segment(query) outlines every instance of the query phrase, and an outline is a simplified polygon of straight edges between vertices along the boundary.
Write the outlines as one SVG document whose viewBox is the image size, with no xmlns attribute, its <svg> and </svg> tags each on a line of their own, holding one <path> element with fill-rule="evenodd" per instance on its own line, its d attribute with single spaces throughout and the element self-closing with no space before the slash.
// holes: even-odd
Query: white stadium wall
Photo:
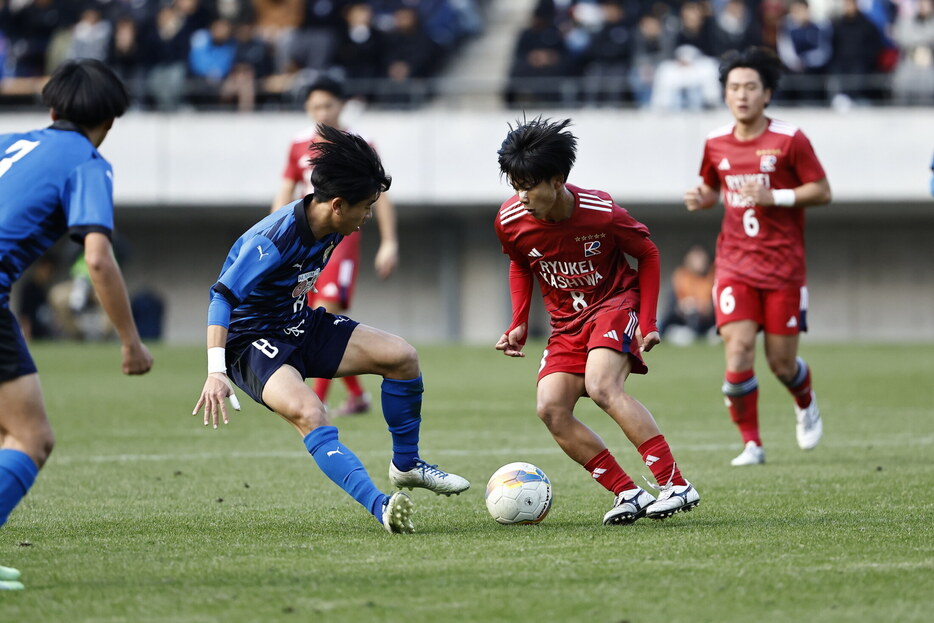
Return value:
<svg viewBox="0 0 934 623">
<path fill-rule="evenodd" d="M 492 344 L 508 322 L 509 303 L 505 280 L 505 262 L 490 227 L 498 205 L 511 192 L 498 175 L 495 152 L 516 112 L 428 110 L 411 113 L 374 113 L 352 109 L 346 118 L 350 126 L 375 142 L 394 181 L 390 194 L 399 211 L 402 261 L 398 274 L 382 283 L 369 267 L 378 237 L 374 223 L 364 235 L 364 265 L 352 316 L 417 341 L 456 340 Z M 928 109 L 886 109 L 849 110 L 780 109 L 770 113 L 805 129 L 828 173 L 836 200 L 831 207 L 809 210 L 808 238 L 811 340 L 934 340 L 934 204 L 928 194 L 931 158 L 934 153 L 934 117 Z M 118 229 L 132 251 L 124 266 L 131 289 L 153 288 L 167 301 L 166 338 L 174 343 L 203 341 L 208 289 L 232 241 L 266 211 L 277 187 L 289 140 L 308 123 L 301 113 L 159 115 L 131 113 L 119 120 L 100 151 L 114 164 Z M 663 275 L 667 275 L 692 241 L 714 245 L 720 210 L 689 216 L 679 204 L 683 190 L 694 183 L 705 134 L 730 120 L 726 111 L 674 116 L 630 111 L 573 110 L 544 113 L 551 117 L 572 116 L 579 140 L 579 159 L 571 178 L 575 184 L 605 189 L 650 228 L 663 256 Z M 5 115 L 0 118 L 0 133 L 45 125 L 49 118 L 41 115 Z"/>
</svg>

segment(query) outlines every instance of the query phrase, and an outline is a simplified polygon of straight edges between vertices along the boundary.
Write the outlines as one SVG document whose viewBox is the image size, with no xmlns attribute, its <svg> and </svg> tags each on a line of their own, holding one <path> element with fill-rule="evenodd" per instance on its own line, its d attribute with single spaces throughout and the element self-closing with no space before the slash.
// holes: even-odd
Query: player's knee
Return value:
<svg viewBox="0 0 934 623">
<path fill-rule="evenodd" d="M 780 380 L 786 383 L 791 381 L 794 378 L 797 371 L 797 364 L 795 359 L 788 360 L 780 359 L 774 359 L 768 358 L 768 364 L 773 374 Z"/>
<path fill-rule="evenodd" d="M 307 403 L 294 411 L 288 418 L 293 425 L 304 435 L 321 426 L 329 425 L 329 421 L 326 409 L 322 403 L 318 405 Z"/>
<path fill-rule="evenodd" d="M 595 379 L 589 378 L 585 380 L 585 386 L 587 394 L 596 405 L 605 411 L 610 406 L 615 396 L 619 395 L 620 389 L 616 384 L 604 379 Z"/>
<path fill-rule="evenodd" d="M 399 344 L 393 349 L 392 366 L 392 372 L 399 378 L 414 378 L 418 376 L 420 371 L 418 355 L 416 349 L 405 341 L 400 339 Z"/>
<path fill-rule="evenodd" d="M 561 431 L 566 424 L 570 415 L 565 408 L 559 406 L 551 403 L 539 403 L 537 406 L 537 415 L 549 430 L 553 433 L 557 433 Z"/>
</svg>

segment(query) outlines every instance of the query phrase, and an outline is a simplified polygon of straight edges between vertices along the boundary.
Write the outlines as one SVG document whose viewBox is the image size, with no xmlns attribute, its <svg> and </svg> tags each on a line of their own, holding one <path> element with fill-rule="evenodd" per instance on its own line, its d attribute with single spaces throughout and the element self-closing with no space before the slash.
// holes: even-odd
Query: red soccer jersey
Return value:
<svg viewBox="0 0 934 623">
<path fill-rule="evenodd" d="M 317 135 L 315 127 L 311 127 L 296 135 L 291 143 L 285 168 L 282 174 L 283 179 L 289 179 L 300 185 L 302 197 L 314 191 L 311 182 L 311 175 L 312 167 L 310 162 L 309 145 L 317 140 Z M 371 141 L 367 141 L 371 147 L 375 148 Z M 352 132 L 350 129 L 345 131 Z"/>
<path fill-rule="evenodd" d="M 312 167 L 310 163 L 309 150 L 309 145 L 316 139 L 317 135 L 314 128 L 310 128 L 295 136 L 290 146 L 286 165 L 282 175 L 283 179 L 289 179 L 300 185 L 302 197 L 313 191 L 310 180 Z"/>
<path fill-rule="evenodd" d="M 530 215 L 515 195 L 501 205 L 494 226 L 504 251 L 518 268 L 536 276 L 554 329 L 573 333 L 602 307 L 609 306 L 638 310 L 641 329 L 644 334 L 656 330 L 656 311 L 659 286 L 659 261 L 657 248 L 649 239 L 649 230 L 613 201 L 609 194 L 598 190 L 584 190 L 567 184 L 575 199 L 575 206 L 570 218 L 553 224 Z M 628 254 L 640 261 L 638 272 L 630 266 L 624 254 Z"/>
<path fill-rule="evenodd" d="M 733 124 L 712 132 L 707 139 L 700 171 L 705 184 L 715 189 L 721 189 L 725 210 L 716 250 L 716 272 L 718 278 L 733 278 L 760 289 L 778 289 L 804 285 L 806 281 L 804 238 L 804 208 L 753 205 L 737 192 L 746 180 L 756 180 L 771 189 L 790 189 L 827 177 L 809 141 L 798 128 L 785 122 L 770 119 L 767 129 L 758 137 L 749 141 L 740 141 L 734 135 Z"/>
</svg>

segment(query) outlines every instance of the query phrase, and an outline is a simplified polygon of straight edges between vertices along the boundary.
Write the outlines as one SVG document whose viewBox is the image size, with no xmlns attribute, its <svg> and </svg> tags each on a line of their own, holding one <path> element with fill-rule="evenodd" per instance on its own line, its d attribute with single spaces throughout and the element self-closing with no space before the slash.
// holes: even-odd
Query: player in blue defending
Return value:
<svg viewBox="0 0 934 623">
<path fill-rule="evenodd" d="M 130 102 L 124 85 L 111 70 L 96 60 L 85 59 L 63 63 L 42 90 L 43 103 L 49 107 L 53 124 L 47 128 L 24 133 L 0 135 L 0 525 L 4 524 L 14 507 L 25 496 L 53 448 L 54 438 L 45 410 L 39 378 L 20 329 L 8 305 L 12 285 L 32 263 L 65 233 L 83 245 L 91 280 L 102 306 L 117 329 L 121 342 L 123 372 L 132 375 L 145 373 L 152 367 L 152 357 L 141 341 L 131 313 L 126 288 L 112 251 L 111 234 L 113 228 L 112 167 L 96 150 L 106 137 L 116 117 L 122 116 Z M 0 589 L 21 589 L 20 574 L 16 569 L 0 566 Z"/>
<path fill-rule="evenodd" d="M 372 205 L 391 184 L 375 151 L 361 137 L 319 124 L 316 131 L 321 139 L 310 146 L 313 192 L 262 219 L 235 242 L 212 289 L 208 315 L 208 377 L 192 415 L 204 408 L 204 425 L 229 422 L 226 399 L 239 411 L 231 380 L 253 399 L 283 417 L 297 430 L 320 469 L 373 515 L 390 532 L 413 532 L 411 499 L 400 491 L 388 496 L 376 487 L 360 461 L 338 438 L 338 429 L 330 424 L 325 406 L 304 380 L 308 378 L 335 378 L 347 375 L 374 374 L 382 375 L 382 409 L 392 437 L 393 456 L 389 469 L 390 482 L 396 487 L 421 487 L 444 495 L 457 494 L 469 488 L 468 480 L 420 460 L 418 450 L 423 385 L 416 350 L 400 338 L 321 308 L 309 309 L 306 296 L 341 238 L 358 230 L 371 215 Z"/>
</svg>

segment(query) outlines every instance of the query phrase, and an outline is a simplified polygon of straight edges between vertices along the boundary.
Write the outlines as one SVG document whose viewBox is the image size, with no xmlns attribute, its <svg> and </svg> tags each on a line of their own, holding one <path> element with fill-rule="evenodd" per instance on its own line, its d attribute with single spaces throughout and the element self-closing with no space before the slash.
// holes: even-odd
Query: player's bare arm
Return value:
<svg viewBox="0 0 934 623">
<path fill-rule="evenodd" d="M 294 180 L 287 178 L 283 178 L 270 208 L 270 213 L 274 212 L 283 206 L 293 201 L 295 188 L 297 184 Z"/>
<path fill-rule="evenodd" d="M 230 398 L 231 404 L 235 410 L 240 411 L 239 402 L 234 392 L 233 385 L 225 371 L 220 371 L 221 367 L 226 371 L 226 365 L 223 360 L 228 329 L 219 325 L 208 325 L 207 342 L 209 357 L 209 373 L 199 398 L 191 415 L 196 415 L 204 407 L 203 425 L 213 424 L 213 428 L 217 429 L 220 419 L 225 424 L 229 424 L 229 417 L 225 399 Z M 217 357 L 220 361 L 212 361 L 212 356 Z"/>
<path fill-rule="evenodd" d="M 527 331 L 527 323 L 522 323 L 513 329 L 503 334 L 494 347 L 498 350 L 503 351 L 504 355 L 511 357 L 526 357 L 522 351 L 525 336 Z"/>
<path fill-rule="evenodd" d="M 84 242 L 84 252 L 90 278 L 101 305 L 113 324 L 121 341 L 122 365 L 122 372 L 129 375 L 143 374 L 151 370 L 153 359 L 146 346 L 142 343 L 132 314 L 125 284 L 122 275 L 114 257 L 110 240 L 106 235 L 96 232 L 86 234 Z"/>
<path fill-rule="evenodd" d="M 395 207 L 386 195 L 381 194 L 375 205 L 375 212 L 380 235 L 380 245 L 375 258 L 375 268 L 378 276 L 382 279 L 388 278 L 398 265 L 398 254 L 397 221 Z"/>
<path fill-rule="evenodd" d="M 719 195 L 716 190 L 705 184 L 701 184 L 686 191 L 683 198 L 684 204 L 689 211 L 694 211 L 708 209 L 716 205 Z"/>
<path fill-rule="evenodd" d="M 809 207 L 829 204 L 832 196 L 828 180 L 825 178 L 814 182 L 810 182 L 793 189 L 770 189 L 759 183 L 750 181 L 743 184 L 740 191 L 742 195 L 752 200 L 758 205 L 766 207 L 776 206 L 781 207 Z"/>
</svg>

